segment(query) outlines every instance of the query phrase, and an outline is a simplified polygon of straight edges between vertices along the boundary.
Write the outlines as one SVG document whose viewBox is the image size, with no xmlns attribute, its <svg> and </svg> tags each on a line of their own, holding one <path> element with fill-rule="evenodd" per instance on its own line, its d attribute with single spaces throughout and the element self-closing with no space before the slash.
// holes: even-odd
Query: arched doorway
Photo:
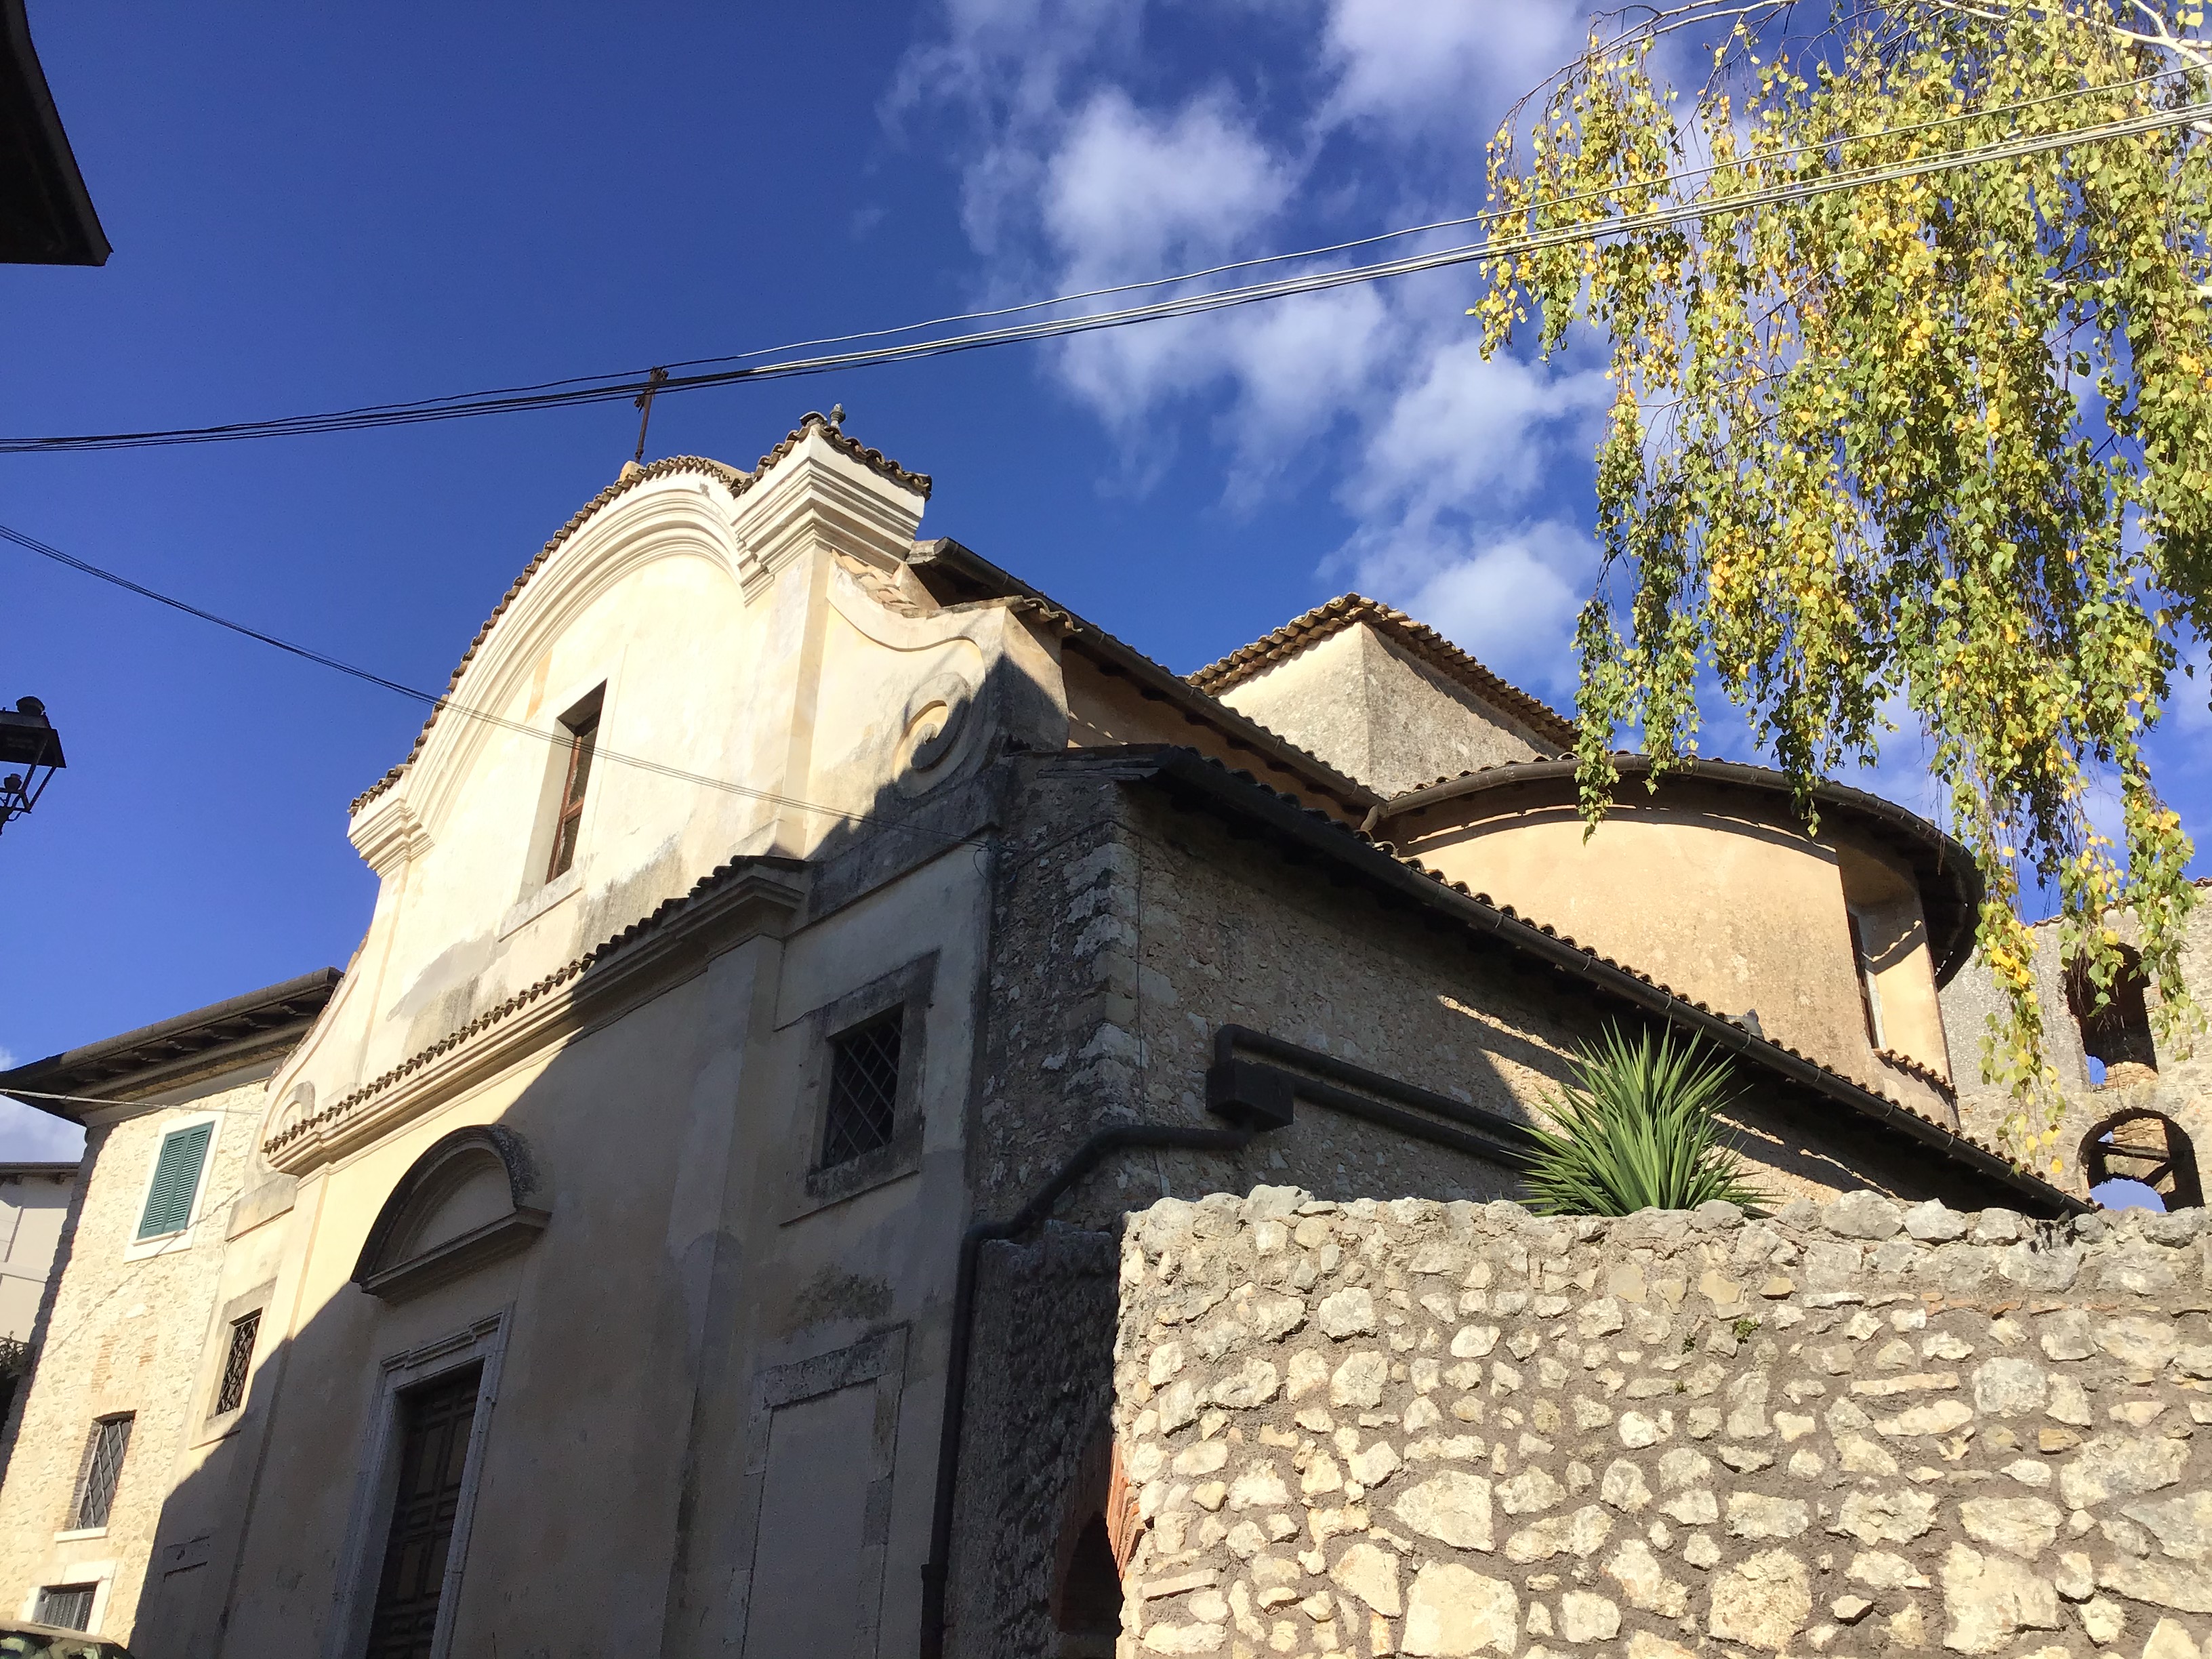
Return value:
<svg viewBox="0 0 2212 1659">
<path fill-rule="evenodd" d="M 2203 1196 L 2191 1139 L 2162 1114 L 2131 1110 L 2106 1120 L 2091 1129 L 2081 1145 L 2080 1161 L 2092 1197 L 2111 1207 L 2150 1207 L 2138 1188 L 2147 1188 L 2165 1211 L 2202 1206 Z"/>
</svg>

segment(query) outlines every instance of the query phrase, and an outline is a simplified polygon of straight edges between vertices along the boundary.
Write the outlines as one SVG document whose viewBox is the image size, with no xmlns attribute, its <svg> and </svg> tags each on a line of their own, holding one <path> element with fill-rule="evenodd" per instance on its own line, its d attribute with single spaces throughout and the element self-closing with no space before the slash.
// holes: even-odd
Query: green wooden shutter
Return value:
<svg viewBox="0 0 2212 1659">
<path fill-rule="evenodd" d="M 205 1122 L 167 1134 L 163 1139 L 152 1183 L 137 1237 L 141 1240 L 182 1231 L 189 1223 L 214 1125 Z"/>
</svg>

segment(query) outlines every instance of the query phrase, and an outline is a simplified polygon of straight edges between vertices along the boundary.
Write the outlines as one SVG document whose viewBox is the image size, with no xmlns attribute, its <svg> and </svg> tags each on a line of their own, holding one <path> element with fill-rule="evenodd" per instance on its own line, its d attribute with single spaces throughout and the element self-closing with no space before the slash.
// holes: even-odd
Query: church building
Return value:
<svg viewBox="0 0 2212 1659">
<path fill-rule="evenodd" d="M 348 963 L 0 1075 L 0 1085 L 91 1130 L 0 1486 L 0 1600 L 165 1659 L 658 1654 L 669 1659 L 1110 1655 L 1135 1514 L 1116 1478 L 1109 1424 L 1121 1217 L 1159 1198 L 1292 1185 L 1324 1198 L 1508 1198 L 1569 1056 L 1610 1029 L 1692 1036 L 1731 1057 L 1740 1090 L 1728 1118 L 1753 1180 L 1776 1203 L 1860 1190 L 2057 1218 L 2088 1207 L 2085 1190 L 2015 1168 L 1970 1110 L 1979 1035 L 1954 1012 L 1982 893 L 1966 852 L 1934 824 L 1865 793 L 1826 786 L 1809 836 L 1775 772 L 1706 761 L 1648 791 L 1631 756 L 1616 814 L 1587 842 L 1576 815 L 1571 723 L 1406 615 L 1356 595 L 1331 602 L 1193 676 L 1179 676 L 956 541 L 919 535 L 931 482 L 811 415 L 750 469 L 689 457 L 629 467 L 558 530 L 500 600 L 405 758 L 351 805 L 349 835 L 380 887 Z"/>
</svg>

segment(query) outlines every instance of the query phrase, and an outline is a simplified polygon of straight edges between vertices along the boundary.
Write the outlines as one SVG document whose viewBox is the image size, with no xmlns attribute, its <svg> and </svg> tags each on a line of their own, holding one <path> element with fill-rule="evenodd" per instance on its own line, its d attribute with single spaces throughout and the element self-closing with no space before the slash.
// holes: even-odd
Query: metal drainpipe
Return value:
<svg viewBox="0 0 2212 1659">
<path fill-rule="evenodd" d="M 929 1559 L 922 1569 L 923 1595 L 920 1650 L 923 1659 L 942 1659 L 946 1632 L 946 1594 L 979 1257 L 983 1243 L 1016 1237 L 1044 1221 L 1059 1198 L 1109 1154 L 1125 1149 L 1175 1149 L 1225 1152 L 1241 1151 L 1253 1139 L 1256 1128 L 1213 1129 L 1192 1126 L 1139 1123 L 1112 1127 L 1095 1133 L 1044 1183 L 1015 1216 L 1007 1220 L 978 1222 L 966 1230 L 960 1249 L 934 1498 Z"/>
</svg>

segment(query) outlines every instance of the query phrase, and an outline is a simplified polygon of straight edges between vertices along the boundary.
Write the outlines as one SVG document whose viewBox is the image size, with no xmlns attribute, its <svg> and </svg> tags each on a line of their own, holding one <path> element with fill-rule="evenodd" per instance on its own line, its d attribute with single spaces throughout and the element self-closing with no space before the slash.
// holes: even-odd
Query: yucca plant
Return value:
<svg viewBox="0 0 2212 1659">
<path fill-rule="evenodd" d="M 1655 1040 L 1648 1030 L 1632 1042 L 1610 1026 L 1601 1041 L 1569 1058 L 1575 1081 L 1554 1092 L 1547 1104 L 1557 1131 L 1534 1130 L 1540 1148 L 1526 1176 L 1530 1207 L 1544 1214 L 1621 1216 L 1645 1208 L 1686 1209 L 1716 1198 L 1748 1207 L 1765 1200 L 1743 1178 L 1742 1164 L 1724 1139 L 1717 1115 L 1734 1096 L 1729 1060 L 1705 1050 L 1696 1038 L 1678 1042 L 1670 1031 Z"/>
</svg>

